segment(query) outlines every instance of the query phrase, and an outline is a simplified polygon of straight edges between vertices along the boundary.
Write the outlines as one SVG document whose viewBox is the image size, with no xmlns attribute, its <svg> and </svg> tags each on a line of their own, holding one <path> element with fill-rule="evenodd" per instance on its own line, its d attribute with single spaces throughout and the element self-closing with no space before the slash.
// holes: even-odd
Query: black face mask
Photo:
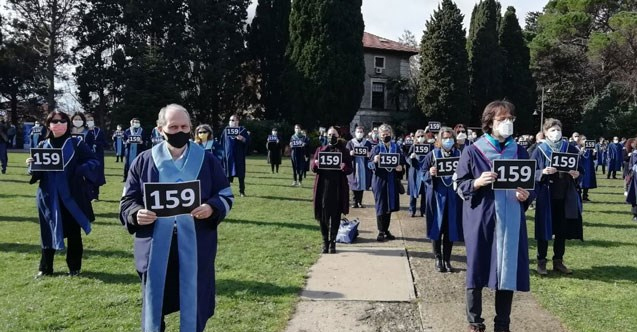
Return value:
<svg viewBox="0 0 637 332">
<path fill-rule="evenodd" d="M 174 134 L 165 133 L 166 137 L 167 137 L 166 141 L 172 146 L 176 148 L 181 148 L 186 145 L 189 141 L 190 137 L 190 134 L 182 131 L 180 131 Z"/>
<path fill-rule="evenodd" d="M 391 141 L 391 136 L 387 136 L 383 137 L 383 142 L 388 143 Z"/>
<path fill-rule="evenodd" d="M 338 141 L 338 137 L 334 136 L 331 136 L 329 140 L 329 144 L 331 145 L 335 145 Z"/>
</svg>

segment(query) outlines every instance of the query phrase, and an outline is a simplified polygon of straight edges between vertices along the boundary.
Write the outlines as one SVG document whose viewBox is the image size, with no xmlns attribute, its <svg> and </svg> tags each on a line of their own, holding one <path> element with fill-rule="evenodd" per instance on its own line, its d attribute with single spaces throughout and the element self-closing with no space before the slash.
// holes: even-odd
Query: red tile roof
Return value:
<svg viewBox="0 0 637 332">
<path fill-rule="evenodd" d="M 419 50 L 406 45 L 404 45 L 398 42 L 394 41 L 381 37 L 375 35 L 370 33 L 364 32 L 363 39 L 363 44 L 364 48 L 371 49 L 383 50 L 387 51 L 408 53 L 413 55 L 419 53 Z"/>
</svg>

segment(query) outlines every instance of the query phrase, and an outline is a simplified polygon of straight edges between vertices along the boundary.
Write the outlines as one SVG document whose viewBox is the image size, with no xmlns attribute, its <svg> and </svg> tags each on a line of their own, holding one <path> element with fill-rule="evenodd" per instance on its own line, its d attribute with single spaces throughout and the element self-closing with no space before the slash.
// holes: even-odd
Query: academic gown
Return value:
<svg viewBox="0 0 637 332">
<path fill-rule="evenodd" d="M 595 146 L 596 155 L 596 159 L 597 165 L 605 165 L 606 163 L 606 147 L 598 143 Z"/>
<path fill-rule="evenodd" d="M 580 187 L 584 189 L 592 189 L 597 188 L 596 176 L 595 169 L 595 159 L 593 155 L 593 151 L 589 149 L 584 149 L 580 149 L 580 165 L 582 165 L 583 173 L 581 174 L 579 179 Z"/>
<path fill-rule="evenodd" d="M 583 239 L 582 206 L 581 198 L 576 187 L 576 180 L 568 181 L 564 199 L 565 205 L 565 225 L 558 221 L 554 222 L 552 219 L 551 194 L 551 184 L 554 178 L 561 175 L 557 173 L 550 175 L 546 175 L 542 174 L 542 170 L 550 165 L 550 154 L 551 148 L 545 143 L 540 143 L 531 158 L 536 160 L 536 188 L 537 198 L 535 212 L 535 240 L 551 240 L 554 235 L 567 239 Z M 578 154 L 578 150 L 563 139 L 562 146 L 559 151 Z M 584 173 L 584 169 L 580 158 L 578 165 L 578 170 L 582 177 Z M 565 176 L 568 174 L 563 174 L 560 176 Z"/>
<path fill-rule="evenodd" d="M 227 177 L 238 177 L 240 178 L 245 177 L 246 166 L 246 162 L 245 160 L 250 140 L 250 135 L 248 131 L 245 127 L 239 127 L 239 134 L 245 138 L 245 141 L 241 141 L 230 135 L 227 135 L 227 127 L 222 132 L 220 140 L 224 152 L 223 159 L 223 163 Z"/>
<path fill-rule="evenodd" d="M 266 148 L 268 152 L 267 157 L 267 163 L 274 165 L 281 165 L 282 156 L 282 152 L 280 141 L 278 137 L 270 135 L 266 143 Z"/>
<path fill-rule="evenodd" d="M 94 184 L 97 186 L 103 186 L 106 182 L 104 168 L 105 170 L 104 157 L 104 149 L 107 145 L 107 144 L 103 130 L 97 127 L 95 127 L 89 131 L 93 137 L 93 144 L 88 146 L 92 148 L 92 149 L 100 163 L 100 166 L 96 170 L 96 181 Z"/>
<path fill-rule="evenodd" d="M 398 185 L 399 185 L 400 174 L 394 169 L 388 170 L 377 167 L 377 164 L 373 162 L 375 156 L 381 153 L 398 153 L 400 156 L 400 165 L 405 165 L 406 161 L 399 147 L 395 142 L 391 142 L 388 150 L 385 144 L 381 143 L 375 146 L 372 150 L 368 167 L 373 172 L 372 183 L 372 190 L 374 195 L 376 215 L 379 216 L 400 210 Z"/>
<path fill-rule="evenodd" d="M 211 152 L 221 163 L 223 159 L 223 151 L 221 146 L 217 141 L 213 140 L 207 140 L 209 141 L 198 143 L 196 143 L 200 146 L 205 150 Z"/>
<path fill-rule="evenodd" d="M 626 202 L 633 205 L 637 205 L 637 178 L 636 174 L 637 168 L 637 153 L 633 153 L 630 157 L 629 164 L 629 174 L 631 177 L 630 181 L 628 185 L 628 193 L 626 198 Z"/>
<path fill-rule="evenodd" d="M 81 140 L 69 136 L 62 147 L 63 151 L 64 171 L 43 171 L 32 172 L 31 184 L 40 181 L 36 195 L 36 204 L 38 209 L 41 234 L 41 242 L 42 248 L 59 250 L 64 249 L 64 234 L 62 218 L 62 208 L 66 209 L 69 213 L 88 235 L 91 229 L 90 222 L 94 221 L 95 217 L 89 198 L 88 189 L 91 181 L 95 181 L 95 169 L 100 165 L 91 149 Z M 40 142 L 38 147 L 42 148 L 49 147 L 48 140 Z"/>
<path fill-rule="evenodd" d="M 124 131 L 119 130 L 121 131 L 115 131 L 112 136 L 113 144 L 113 148 L 115 152 L 116 156 L 124 156 L 124 143 L 123 139 L 124 135 Z"/>
<path fill-rule="evenodd" d="M 342 156 L 342 162 L 345 166 L 340 170 L 329 170 L 319 169 L 316 163 L 312 162 L 312 171 L 316 174 L 314 182 L 313 199 L 315 219 L 319 221 L 322 219 L 322 213 L 324 208 L 322 199 L 326 190 L 330 190 L 325 188 L 325 178 L 330 177 L 333 182 L 333 174 L 338 173 L 340 177 L 335 185 L 339 188 L 328 194 L 332 195 L 336 196 L 337 205 L 333 208 L 340 208 L 340 213 L 345 215 L 349 213 L 349 188 L 347 176 L 351 174 L 353 170 L 351 166 L 352 164 L 352 158 L 349 153 L 349 151 L 345 146 L 345 142 L 341 140 L 336 146 L 327 145 L 317 148 L 314 154 L 313 160 L 318 160 L 319 152 L 341 152 Z"/>
<path fill-rule="evenodd" d="M 498 289 L 496 226 L 495 195 L 493 190 L 488 186 L 482 187 L 475 191 L 473 186 L 474 180 L 480 177 L 483 172 L 491 171 L 492 167 L 491 162 L 478 150 L 478 141 L 466 147 L 461 155 L 455 175 L 457 184 L 457 192 L 463 200 L 463 231 L 467 257 L 466 288 L 477 288 L 488 287 L 492 289 Z M 524 212 L 535 196 L 534 191 L 529 191 L 531 196 L 523 203 L 516 201 L 511 203 L 519 203 L 521 207 L 519 220 L 520 224 L 518 241 L 517 284 L 514 290 L 521 291 L 529 291 L 530 287 L 529 273 L 528 242 L 526 226 L 526 220 Z M 522 147 L 517 145 L 517 159 L 528 159 L 528 152 Z M 483 136 L 477 140 L 487 138 Z"/>
<path fill-rule="evenodd" d="M 409 166 L 408 173 L 408 194 L 413 198 L 418 198 L 420 195 L 421 187 L 426 184 L 423 183 L 424 179 L 425 171 L 426 171 L 423 166 L 426 158 L 426 156 L 419 156 L 416 158 L 409 158 L 414 151 L 414 146 L 419 144 L 414 144 L 416 145 L 412 145 L 408 153 L 406 160 Z"/>
<path fill-rule="evenodd" d="M 35 126 L 31 128 L 30 137 L 30 147 L 32 148 L 36 148 L 41 141 L 43 141 L 46 136 L 47 132 L 46 128 L 43 126 L 39 126 L 35 127 Z"/>
<path fill-rule="evenodd" d="M 372 170 L 368 168 L 368 170 L 366 174 L 367 188 L 366 186 L 365 190 L 370 190 L 371 188 L 372 178 L 373 174 Z M 379 140 L 368 140 L 368 143 L 369 141 L 371 145 L 371 149 L 372 149 L 379 144 Z M 369 160 L 368 158 L 368 162 L 369 164 Z"/>
<path fill-rule="evenodd" d="M 301 136 L 294 134 L 290 139 L 290 144 L 291 152 L 290 156 L 294 170 L 297 174 L 302 171 L 307 169 L 307 163 L 306 159 L 309 155 L 310 151 L 309 148 L 309 138 L 306 136 Z M 299 146 L 293 146 L 296 144 L 302 144 Z M 325 144 L 321 146 L 326 146 Z"/>
<path fill-rule="evenodd" d="M 608 165 L 608 172 L 617 171 L 621 171 L 622 164 L 623 160 L 622 149 L 623 151 L 623 146 L 619 143 L 609 143 L 607 149 L 607 157 L 606 157 Z"/>
<path fill-rule="evenodd" d="M 125 169 L 128 170 L 132 164 L 134 160 L 144 149 L 144 137 L 143 128 L 132 128 L 132 127 L 125 130 L 123 139 L 125 146 Z M 129 143 L 128 141 L 130 136 L 138 136 L 142 137 L 142 143 Z"/>
<path fill-rule="evenodd" d="M 352 191 L 363 191 L 370 187 L 371 180 L 371 170 L 367 166 L 370 159 L 366 156 L 352 156 L 351 161 L 352 173 L 348 175 L 349 186 Z M 354 147 L 366 147 L 371 153 L 372 147 L 371 142 L 363 138 L 360 142 L 355 138 L 347 142 L 346 148 L 350 151 L 353 151 Z"/>
<path fill-rule="evenodd" d="M 208 319 L 214 314 L 215 304 L 215 260 L 217 249 L 217 227 L 230 211 L 234 200 L 229 183 L 218 159 L 208 152 L 206 152 L 197 178 L 200 182 L 201 194 L 201 203 L 207 203 L 213 208 L 213 214 L 207 219 L 198 219 L 194 221 L 197 243 L 197 321 L 198 331 L 202 331 Z M 139 226 L 136 220 L 136 213 L 144 207 L 143 183 L 150 182 L 159 182 L 159 175 L 152 156 L 152 150 L 143 151 L 134 161 L 124 188 L 124 194 L 120 203 L 120 221 L 127 228 L 128 232 L 135 235 L 134 242 L 134 254 L 136 270 L 142 275 L 148 270 L 154 224 Z M 179 281 L 165 286 L 163 313 L 168 314 L 179 310 Z M 179 269 L 169 265 L 167 270 Z M 146 278 L 142 278 L 143 286 L 144 290 Z"/>
<path fill-rule="evenodd" d="M 426 215 L 427 237 L 432 240 L 439 240 L 441 235 L 442 219 L 445 213 L 448 222 L 449 240 L 453 242 L 458 241 L 463 241 L 462 216 L 462 201 L 453 188 L 453 181 L 452 176 L 442 177 L 431 177 L 430 168 L 435 165 L 435 159 L 443 157 L 440 148 L 435 148 L 432 152 L 428 153 L 424 158 L 421 168 L 426 191 Z M 455 148 L 450 151 L 449 157 L 459 157 L 461 152 Z"/>
</svg>

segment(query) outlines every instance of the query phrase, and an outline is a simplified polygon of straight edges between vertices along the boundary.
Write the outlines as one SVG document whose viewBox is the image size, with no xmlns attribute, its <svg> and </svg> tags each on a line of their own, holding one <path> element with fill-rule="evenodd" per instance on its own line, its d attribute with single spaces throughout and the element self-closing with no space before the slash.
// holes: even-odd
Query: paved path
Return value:
<svg viewBox="0 0 637 332">
<path fill-rule="evenodd" d="M 361 221 L 359 238 L 351 245 L 337 244 L 337 254 L 324 254 L 310 270 L 306 286 L 285 331 L 294 332 L 348 331 L 355 332 L 380 331 L 433 331 L 438 332 L 455 331 L 466 331 L 464 284 L 466 267 L 464 249 L 461 243 L 456 245 L 453 252 L 452 263 L 458 272 L 452 273 L 440 273 L 433 271 L 434 262 L 430 242 L 425 239 L 424 218 L 411 218 L 406 210 L 408 196 L 401 196 L 402 210 L 392 215 L 391 232 L 398 238 L 394 241 L 376 242 L 377 235 L 372 192 L 365 192 L 364 201 L 366 209 L 351 209 L 349 219 L 357 218 Z M 531 294 L 519 292 L 515 294 L 511 331 L 566 332 L 559 320 L 540 307 Z M 494 300 L 492 292 L 485 288 L 483 304 L 485 322 L 490 332 L 492 328 Z"/>
</svg>

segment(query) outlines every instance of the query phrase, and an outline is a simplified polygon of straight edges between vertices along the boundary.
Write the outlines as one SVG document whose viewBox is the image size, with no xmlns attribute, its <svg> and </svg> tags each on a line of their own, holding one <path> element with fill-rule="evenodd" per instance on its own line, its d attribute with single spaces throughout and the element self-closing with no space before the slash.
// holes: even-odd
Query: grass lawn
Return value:
<svg viewBox="0 0 637 332">
<path fill-rule="evenodd" d="M 134 269 L 132 254 L 132 238 L 117 220 L 118 202 L 122 189 L 121 176 L 123 164 L 114 162 L 114 157 L 107 157 L 106 171 L 108 184 L 102 189 L 101 201 L 94 204 L 97 219 L 90 235 L 84 237 L 85 250 L 82 275 L 78 278 L 68 278 L 64 254 L 56 255 L 55 276 L 35 281 L 40 253 L 39 232 L 34 197 L 37 185 L 28 185 L 29 177 L 25 174 L 24 153 L 11 153 L 8 173 L 0 176 L 0 305 L 0 331 L 138 331 L 141 304 L 139 281 Z M 312 179 L 308 178 L 302 188 L 291 188 L 291 170 L 286 159 L 279 175 L 272 175 L 264 157 L 250 158 L 246 183 L 248 198 L 237 197 L 229 217 L 220 225 L 217 263 L 217 313 L 209 322 L 207 331 L 283 331 L 303 283 L 308 268 L 318 257 L 320 238 L 318 227 L 312 217 L 311 196 Z M 559 317 L 571 331 L 632 331 L 637 324 L 637 223 L 631 222 L 630 207 L 625 205 L 621 180 L 607 180 L 598 174 L 599 188 L 590 191 L 593 202 L 584 205 L 585 242 L 568 241 L 565 262 L 575 273 L 570 276 L 559 276 L 553 273 L 541 278 L 532 272 L 532 290 L 543 306 Z M 178 331 L 178 313 L 168 317 L 169 331 Z M 531 240 L 529 250 L 532 261 L 531 270 L 535 268 L 535 241 Z M 533 219 L 529 218 L 528 228 L 531 238 L 533 233 Z"/>
<path fill-rule="evenodd" d="M 132 238 L 118 221 L 118 204 L 122 189 L 122 163 L 114 163 L 114 157 L 107 156 L 106 172 L 108 184 L 102 187 L 101 201 L 93 204 L 96 215 L 92 233 L 83 237 L 85 250 L 81 278 L 67 277 L 68 270 L 63 253 L 55 255 L 55 276 L 38 280 L 33 278 L 37 271 L 40 254 L 39 235 L 35 197 L 36 185 L 29 185 L 24 164 L 27 155 L 23 153 L 9 153 L 10 162 L 7 174 L 0 177 L 0 295 L 0 331 L 138 331 L 141 305 L 140 283 L 134 268 L 132 253 Z M 319 229 L 313 218 L 311 202 L 313 177 L 307 179 L 304 188 L 291 188 L 291 170 L 288 159 L 278 175 L 272 175 L 264 157 L 250 158 L 246 180 L 246 198 L 236 197 L 235 204 L 229 216 L 219 227 L 219 247 L 216 261 L 217 277 L 217 308 L 215 316 L 209 322 L 206 331 L 283 331 L 298 295 L 303 286 L 307 269 L 317 259 L 321 240 Z M 178 313 L 168 316 L 169 331 L 178 331 Z M 233 191 L 238 194 L 238 181 L 234 180 Z"/>
</svg>

